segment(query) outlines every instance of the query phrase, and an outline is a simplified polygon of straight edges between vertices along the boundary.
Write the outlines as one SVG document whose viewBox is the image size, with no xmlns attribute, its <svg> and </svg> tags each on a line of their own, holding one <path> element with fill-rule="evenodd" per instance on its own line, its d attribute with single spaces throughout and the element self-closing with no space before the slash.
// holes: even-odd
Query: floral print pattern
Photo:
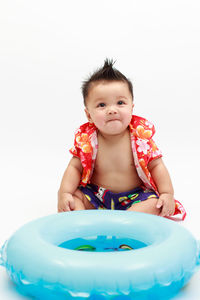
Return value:
<svg viewBox="0 0 200 300">
<path fill-rule="evenodd" d="M 162 157 L 162 153 L 158 148 L 152 138 L 155 133 L 155 128 L 153 124 L 145 119 L 141 117 L 133 115 L 129 127 L 131 138 L 131 142 L 134 160 L 137 172 L 139 176 L 147 188 L 152 189 L 159 195 L 157 188 L 154 181 L 148 169 L 148 163 L 154 159 Z M 97 133 L 98 130 L 94 124 L 89 122 L 84 124 L 79 127 L 75 134 L 74 146 L 70 150 L 71 154 L 80 158 L 83 167 L 83 171 L 81 180 L 80 185 L 85 186 L 89 183 L 92 175 L 96 157 L 98 148 L 98 144 Z M 183 219 L 185 218 L 186 214 L 185 210 L 181 203 L 175 200 L 176 204 L 176 209 L 174 214 L 181 214 Z"/>
<path fill-rule="evenodd" d="M 147 155 L 148 151 L 150 148 L 150 147 L 147 142 L 147 140 L 138 139 L 136 142 L 136 143 L 138 146 L 137 150 L 139 151 L 137 152 L 141 152 L 146 155 Z"/>
<path fill-rule="evenodd" d="M 81 133 L 81 134 L 77 136 L 76 141 L 77 143 L 84 153 L 91 153 L 92 149 L 89 139 L 88 135 L 85 133 Z"/>
</svg>

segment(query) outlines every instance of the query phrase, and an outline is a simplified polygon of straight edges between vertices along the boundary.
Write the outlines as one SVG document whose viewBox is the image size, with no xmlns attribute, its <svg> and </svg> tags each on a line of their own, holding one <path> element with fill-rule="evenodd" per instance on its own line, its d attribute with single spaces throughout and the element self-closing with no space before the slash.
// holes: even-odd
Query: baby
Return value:
<svg viewBox="0 0 200 300">
<path fill-rule="evenodd" d="M 163 162 L 161 153 L 152 139 L 155 132 L 154 126 L 145 119 L 131 114 L 134 108 L 132 83 L 123 74 L 113 67 L 113 62 L 106 59 L 103 67 L 97 70 L 88 80 L 83 83 L 82 89 L 85 107 L 85 111 L 88 122 L 80 126 L 75 135 L 74 146 L 70 151 L 73 156 L 70 161 L 62 180 L 58 194 L 58 212 L 89 209 L 115 209 L 142 212 L 148 213 L 165 217 L 170 217 L 176 214 L 181 214 L 183 220 L 185 216 L 185 211 L 182 205 L 178 201 L 174 199 L 174 192 L 171 180 L 168 172 Z"/>
</svg>

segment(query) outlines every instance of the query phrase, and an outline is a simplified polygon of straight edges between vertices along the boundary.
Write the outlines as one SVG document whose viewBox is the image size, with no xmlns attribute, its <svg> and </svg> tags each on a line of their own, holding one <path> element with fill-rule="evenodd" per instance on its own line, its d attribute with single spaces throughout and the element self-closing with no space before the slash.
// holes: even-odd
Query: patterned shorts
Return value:
<svg viewBox="0 0 200 300">
<path fill-rule="evenodd" d="M 142 185 L 130 191 L 126 192 L 118 193 L 114 193 L 110 191 L 109 190 L 98 186 L 94 184 L 89 184 L 85 187 L 81 186 L 79 187 L 80 189 L 89 201 L 93 204 L 96 209 L 102 209 L 121 210 L 125 210 L 127 209 L 134 204 L 139 202 L 144 201 L 150 198 L 158 198 L 157 194 L 152 190 L 148 189 L 144 186 Z"/>
</svg>

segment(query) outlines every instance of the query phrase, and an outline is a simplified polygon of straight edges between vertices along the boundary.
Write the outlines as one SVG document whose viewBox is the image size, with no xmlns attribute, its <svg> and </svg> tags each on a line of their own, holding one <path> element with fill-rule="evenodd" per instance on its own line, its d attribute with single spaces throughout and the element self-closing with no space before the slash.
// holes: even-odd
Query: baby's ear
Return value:
<svg viewBox="0 0 200 300">
<path fill-rule="evenodd" d="M 85 113 L 87 118 L 90 123 L 94 123 L 93 122 L 90 115 L 89 110 L 88 112 L 87 108 L 85 108 Z"/>
<path fill-rule="evenodd" d="M 132 110 L 134 108 L 135 104 L 133 102 L 132 105 Z"/>
</svg>

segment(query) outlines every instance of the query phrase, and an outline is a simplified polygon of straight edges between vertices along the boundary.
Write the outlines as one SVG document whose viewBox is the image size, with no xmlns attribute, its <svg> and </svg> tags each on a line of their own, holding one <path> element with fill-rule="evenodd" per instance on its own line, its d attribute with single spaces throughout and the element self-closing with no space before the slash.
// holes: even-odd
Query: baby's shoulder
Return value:
<svg viewBox="0 0 200 300">
<path fill-rule="evenodd" d="M 133 115 L 131 120 L 130 127 L 131 132 L 137 137 L 140 137 L 141 139 L 141 133 L 146 133 L 146 138 L 151 138 L 155 133 L 155 129 L 154 124 L 145 118 L 139 116 Z"/>
<path fill-rule="evenodd" d="M 90 134 L 94 132 L 95 130 L 96 132 L 96 125 L 95 127 L 94 123 L 87 122 L 87 123 L 82 124 L 75 130 L 75 134 L 85 133 L 86 134 Z"/>
<path fill-rule="evenodd" d="M 131 120 L 131 124 L 136 128 L 139 125 L 144 127 L 145 129 L 154 127 L 153 123 L 145 118 L 140 116 L 133 115 Z"/>
</svg>

